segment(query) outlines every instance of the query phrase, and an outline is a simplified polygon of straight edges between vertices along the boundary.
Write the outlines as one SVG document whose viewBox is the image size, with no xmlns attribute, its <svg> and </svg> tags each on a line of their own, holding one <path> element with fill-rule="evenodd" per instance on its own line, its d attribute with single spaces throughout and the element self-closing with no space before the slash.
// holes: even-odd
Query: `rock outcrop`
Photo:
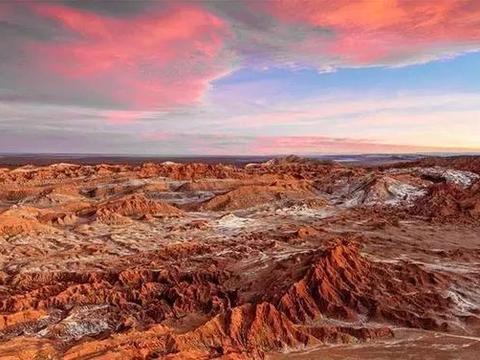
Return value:
<svg viewBox="0 0 480 360">
<path fill-rule="evenodd" d="M 201 209 L 217 211 L 243 209 L 271 202 L 282 200 L 306 199 L 315 196 L 314 188 L 308 182 L 282 182 L 266 186 L 242 186 L 235 189 L 224 194 L 218 195 L 202 204 Z"/>
<path fill-rule="evenodd" d="M 183 212 L 179 209 L 173 206 L 163 202 L 148 199 L 144 196 L 140 194 L 134 194 L 132 195 L 123 196 L 119 198 L 100 203 L 92 210 L 88 209 L 86 211 L 82 211 L 82 214 L 94 213 L 97 217 L 97 218 L 104 219 L 114 214 L 119 216 L 136 218 L 140 218 L 145 215 L 151 215 L 157 217 L 175 217 L 182 216 Z"/>
<path fill-rule="evenodd" d="M 412 214 L 423 216 L 436 221 L 463 222 L 467 221 L 474 222 L 480 220 L 480 182 L 478 182 L 470 188 L 464 189 L 454 185 L 444 184 L 436 184 L 430 187 L 425 197 L 416 202 L 415 206 L 412 210 Z"/>
</svg>

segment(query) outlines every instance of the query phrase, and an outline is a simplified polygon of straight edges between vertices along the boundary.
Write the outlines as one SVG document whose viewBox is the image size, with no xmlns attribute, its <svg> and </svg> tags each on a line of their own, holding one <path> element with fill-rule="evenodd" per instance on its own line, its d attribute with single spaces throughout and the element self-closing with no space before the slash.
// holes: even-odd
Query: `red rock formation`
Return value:
<svg viewBox="0 0 480 360">
<path fill-rule="evenodd" d="M 451 221 L 455 222 L 476 221 L 480 218 L 480 182 L 478 182 L 470 188 L 466 189 L 461 189 L 453 185 L 445 184 L 436 184 L 430 187 L 427 195 L 423 198 L 417 201 L 411 213 L 429 218 L 435 221 Z"/>
<path fill-rule="evenodd" d="M 219 356 L 231 353 L 246 353 L 252 359 L 263 359 L 265 353 L 273 350 L 296 349 L 325 342 L 349 342 L 363 339 L 393 336 L 391 331 L 385 328 L 357 329 L 346 328 L 331 326 L 319 327 L 294 324 L 288 317 L 271 304 L 266 302 L 257 304 L 246 304 L 228 311 L 224 314 L 218 316 L 195 330 L 179 336 L 175 337 L 175 348 L 181 351 L 186 351 L 196 348 L 203 351 L 214 350 Z"/>
<path fill-rule="evenodd" d="M 182 216 L 183 212 L 179 209 L 171 205 L 158 201 L 151 200 L 146 198 L 140 194 L 134 194 L 132 195 L 124 196 L 117 199 L 106 201 L 95 206 L 94 213 L 101 217 L 106 217 L 113 212 L 117 215 L 129 217 L 139 218 L 147 214 L 159 217 L 171 217 Z"/>
<path fill-rule="evenodd" d="M 427 167 L 439 166 L 464 171 L 471 171 L 480 174 L 480 158 L 477 156 L 458 156 L 454 157 L 427 157 L 418 161 L 408 162 L 400 164 L 394 164 L 383 168 L 389 168 L 410 167 L 414 166 Z"/>
<path fill-rule="evenodd" d="M 378 321 L 390 321 L 397 325 L 418 327 L 436 330 L 444 329 L 447 323 L 439 320 L 447 313 L 452 301 L 442 296 L 442 289 L 447 289 L 448 279 L 440 275 L 429 274 L 417 266 L 402 264 L 394 265 L 371 262 L 360 255 L 358 247 L 351 243 L 338 245 L 324 252 L 313 267 L 308 271 L 304 278 L 294 284 L 278 301 L 278 308 L 295 322 L 302 322 L 320 317 L 335 318 L 350 321 L 357 321 L 362 318 Z M 454 322 L 454 316 L 450 313 L 450 320 Z M 429 308 L 430 314 L 424 311 Z M 414 292 L 415 296 L 407 296 Z"/>
<path fill-rule="evenodd" d="M 139 176 L 145 178 L 162 176 L 178 180 L 190 180 L 202 178 L 215 178 L 219 179 L 234 178 L 244 178 L 245 176 L 241 170 L 232 166 L 224 165 L 213 165 L 197 163 L 177 164 L 164 164 L 144 163 L 138 170 Z"/>
<path fill-rule="evenodd" d="M 23 292 L 0 302 L 0 311 L 23 312 L 30 310 L 44 311 L 53 307 L 66 311 L 71 305 L 106 304 L 118 309 L 116 323 L 158 322 L 168 318 L 178 318 L 190 313 L 220 314 L 198 328 L 179 335 L 170 333 L 165 339 L 151 339 L 144 345 L 148 353 L 161 351 L 161 355 L 196 351 L 207 356 L 234 353 L 246 353 L 252 358 L 263 358 L 264 352 L 286 348 L 297 348 L 321 342 L 349 342 L 353 339 L 366 339 L 392 335 L 388 328 L 365 328 L 332 326 L 327 320 L 331 317 L 354 322 L 363 317 L 376 321 L 386 321 L 398 325 L 418 327 L 437 330 L 444 329 L 447 324 L 436 321 L 435 314 L 448 315 L 450 300 L 441 296 L 440 291 L 447 282 L 446 278 L 425 272 L 417 266 L 404 264 L 392 265 L 374 263 L 361 256 L 357 245 L 345 242 L 318 254 L 315 263 L 300 280 L 292 285 L 284 294 L 274 295 L 271 302 L 247 303 L 235 307 L 236 296 L 222 288 L 222 283 L 229 277 L 219 272 L 190 273 L 128 269 L 118 273 L 103 273 L 24 274 L 9 278 L 5 283 Z M 323 325 L 307 325 L 312 319 L 326 321 Z M 54 325 L 50 331 L 64 331 Z M 135 312 L 135 319 L 128 320 Z M 411 295 L 415 289 L 416 295 Z"/>
<path fill-rule="evenodd" d="M 246 208 L 284 199 L 305 199 L 314 196 L 313 188 L 307 182 L 279 182 L 268 186 L 243 186 L 224 194 L 215 196 L 213 199 L 208 200 L 202 204 L 202 208 L 206 210 L 212 210 L 216 211 L 223 210 L 233 210 Z"/>
<path fill-rule="evenodd" d="M 52 232 L 54 229 L 48 226 L 41 224 L 37 218 L 39 213 L 30 209 L 26 208 L 22 209 L 8 210 L 0 214 L 0 236 L 13 236 L 23 234 L 35 234 Z"/>
</svg>

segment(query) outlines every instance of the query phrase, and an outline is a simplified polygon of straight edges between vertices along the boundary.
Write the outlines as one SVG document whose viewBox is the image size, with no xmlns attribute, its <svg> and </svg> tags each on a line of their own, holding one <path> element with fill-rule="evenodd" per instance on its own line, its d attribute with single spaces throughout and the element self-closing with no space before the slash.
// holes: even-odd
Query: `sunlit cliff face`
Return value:
<svg viewBox="0 0 480 360">
<path fill-rule="evenodd" d="M 366 153 L 371 152 L 478 151 L 480 147 L 480 53 L 480 2 L 448 0 L 431 2 L 411 1 L 290 1 L 189 2 L 123 1 L 118 3 L 99 1 L 63 2 L 2 2 L 0 6 L 0 152 L 86 152 L 188 154 Z"/>
</svg>

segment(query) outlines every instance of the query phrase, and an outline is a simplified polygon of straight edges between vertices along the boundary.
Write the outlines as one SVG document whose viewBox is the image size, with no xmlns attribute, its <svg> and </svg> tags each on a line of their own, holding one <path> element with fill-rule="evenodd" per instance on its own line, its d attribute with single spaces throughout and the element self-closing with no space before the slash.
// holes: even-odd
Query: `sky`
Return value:
<svg viewBox="0 0 480 360">
<path fill-rule="evenodd" d="M 233 155 L 398 153 L 419 152 L 480 152 L 480 0 L 303 0 L 253 1 L 249 0 L 183 1 L 24 1 L 5 0 L 0 2 L 0 153 L 89 153 L 175 155 Z"/>
</svg>

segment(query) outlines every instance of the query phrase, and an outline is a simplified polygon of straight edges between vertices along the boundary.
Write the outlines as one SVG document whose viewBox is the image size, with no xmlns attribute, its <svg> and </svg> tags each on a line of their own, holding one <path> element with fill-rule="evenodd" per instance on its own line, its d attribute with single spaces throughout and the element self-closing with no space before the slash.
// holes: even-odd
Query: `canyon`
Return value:
<svg viewBox="0 0 480 360">
<path fill-rule="evenodd" d="M 476 359 L 480 349 L 480 157 L 427 158 L 395 163 L 354 165 L 291 156 L 241 165 L 202 163 L 153 162 L 138 164 L 84 164 L 62 163 L 0 168 L 0 359 L 360 359 L 388 359 L 400 356 L 410 359 L 451 359 L 452 352 L 463 359 Z"/>
</svg>

